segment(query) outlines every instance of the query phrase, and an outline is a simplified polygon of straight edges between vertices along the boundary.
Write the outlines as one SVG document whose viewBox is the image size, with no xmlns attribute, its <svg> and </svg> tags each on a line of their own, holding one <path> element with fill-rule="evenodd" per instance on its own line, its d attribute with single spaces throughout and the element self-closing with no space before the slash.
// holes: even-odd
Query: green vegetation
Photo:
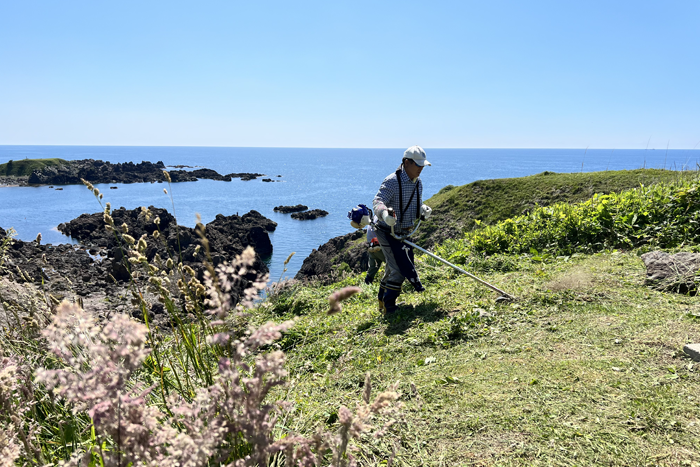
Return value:
<svg viewBox="0 0 700 467">
<path fill-rule="evenodd" d="M 651 248 L 697 251 L 700 202 L 697 174 L 674 174 L 669 183 L 599 196 L 573 206 L 564 204 L 534 208 L 531 213 L 479 229 L 437 248 L 437 253 L 468 264 L 470 270 L 519 298 L 514 304 L 499 304 L 491 291 L 427 257 L 418 257 L 418 267 L 428 292 L 418 295 L 405 288 L 400 315 L 385 320 L 375 309 L 377 286 L 364 286 L 361 275 L 348 276 L 344 281 L 325 288 L 293 286 L 264 303 L 253 316 L 257 320 L 296 318 L 296 324 L 279 343 L 289 357 L 291 385 L 284 393 L 296 406 L 297 424 L 307 430 L 320 423 L 333 424 L 334 407 L 361 391 L 362 376 L 367 370 L 385 384 L 398 381 L 406 407 L 406 425 L 397 442 L 403 447 L 397 465 L 696 465 L 700 460 L 700 397 L 697 392 L 700 367 L 682 353 L 683 344 L 700 341 L 700 305 L 696 297 L 654 291 L 644 285 L 645 268 L 638 256 Z M 364 291 L 347 301 L 341 313 L 327 317 L 327 297 L 336 287 L 359 284 Z M 386 451 L 386 444 L 376 443 L 376 452 Z M 443 191 L 447 196 L 463 187 Z"/>
<path fill-rule="evenodd" d="M 528 258 L 516 259 L 517 271 L 485 273 L 482 277 L 519 297 L 513 304 L 497 304 L 492 292 L 464 276 L 420 258 L 418 267 L 428 288 L 425 294 L 404 293 L 405 303 L 397 317 L 384 320 L 375 309 L 377 286 L 360 285 L 364 291 L 345 302 L 341 313 L 328 317 L 328 295 L 339 286 L 362 283 L 362 277 L 354 276 L 327 288 L 294 286 L 262 305 L 253 315 L 255 322 L 296 318 L 295 326 L 279 342 L 287 354 L 291 382 L 283 394 L 295 407 L 294 426 L 304 432 L 320 424 L 334 425 L 337 404 L 348 404 L 361 393 L 364 374 L 369 370 L 381 386 L 398 381 L 407 420 L 395 442 L 401 447 L 395 466 L 501 465 L 691 465 L 700 461 L 700 365 L 683 356 L 682 345 L 700 336 L 700 305 L 696 298 L 653 291 L 644 286 L 645 268 L 635 252 L 608 251 L 542 263 Z M 385 453 L 391 446 L 366 439 L 372 453 Z M 380 465 L 382 457 L 366 458 L 366 465 Z"/>
<path fill-rule="evenodd" d="M 693 179 L 667 184 L 659 184 L 606 195 L 596 195 L 588 201 L 576 204 L 558 203 L 548 207 L 538 207 L 527 215 L 519 216 L 467 233 L 460 239 L 447 241 L 436 249 L 436 253 L 463 264 L 471 255 L 505 253 L 518 254 L 542 251 L 552 255 L 569 255 L 575 252 L 593 252 L 608 248 L 671 248 L 679 246 L 699 244 L 700 236 L 700 182 L 696 175 Z"/>
<path fill-rule="evenodd" d="M 482 180 L 451 189 L 444 188 L 437 194 L 425 201 L 433 210 L 433 217 L 424 223 L 416 236 L 416 242 L 422 246 L 433 246 L 449 238 L 460 237 L 464 232 L 477 228 L 477 220 L 483 225 L 488 225 L 529 212 L 536 206 L 548 206 L 559 202 L 576 203 L 589 199 L 595 194 L 605 194 L 635 188 L 642 184 L 647 186 L 657 183 L 667 183 L 693 177 L 694 172 L 683 172 L 655 169 L 639 169 L 627 171 L 613 171 L 582 173 L 558 173 L 548 172 L 526 177 L 506 179 Z"/>
<path fill-rule="evenodd" d="M 387 437 L 357 433 L 354 454 L 360 465 L 389 465 L 410 466 L 505 465 L 698 465 L 700 461 L 700 365 L 683 355 L 682 345 L 700 340 L 700 303 L 698 297 L 653 290 L 644 285 L 645 269 L 638 255 L 652 247 L 688 252 L 698 249 L 700 198 L 697 175 L 657 171 L 608 172 L 611 181 L 599 174 L 539 175 L 523 179 L 543 189 L 539 179 L 592 176 L 579 188 L 600 193 L 622 180 L 637 188 L 568 204 L 532 205 L 528 213 L 505 220 L 489 217 L 488 224 L 436 248 L 439 253 L 468 265 L 468 269 L 517 297 L 516 302 L 498 302 L 493 292 L 427 256 L 417 256 L 417 267 L 427 291 L 418 295 L 405 288 L 398 315 L 384 318 L 376 309 L 377 284 L 365 286 L 362 275 L 352 274 L 330 286 L 283 283 L 241 314 L 227 293 L 240 277 L 235 272 L 255 260 L 251 251 L 233 267 L 220 269 L 201 284 L 192 269 L 167 259 L 145 259 L 146 241 L 128 236 L 105 211 L 105 222 L 123 243 L 132 273 L 149 278 L 149 289 L 132 289 L 134 311 L 148 319 L 148 293 L 158 296 L 171 320 L 171 329 L 144 328 L 126 320 L 122 325 L 138 327 L 144 358 L 117 391 L 153 389 L 145 398 L 105 399 L 101 385 L 78 396 L 111 410 L 112 426 L 122 427 L 121 404 L 129 404 L 129 431 L 147 426 L 135 415 L 150 409 L 149 430 L 172 429 L 154 449 L 169 449 L 176 439 L 187 439 L 190 447 L 208 441 L 210 426 L 229 426 L 208 465 L 259 452 L 259 439 L 283 442 L 296 434 L 343 433 L 349 407 L 368 414 L 368 386 L 397 389 L 403 411 L 394 413 Z M 39 457 L 49 463 L 92 448 L 92 465 L 119 452 L 131 454 L 103 424 L 72 406 L 23 374 L 22 385 L 0 402 L 24 408 L 22 424 L 6 416 L 8 426 L 35 429 Z M 73 368 L 59 357 L 49 357 L 38 333 L 52 315 L 29 310 L 28 326 L 5 329 L 0 337 L 0 365 L 8 355 L 19 362 L 13 372 L 42 367 L 70 371 L 65 378 L 90 368 L 89 357 Z M 270 409 L 274 401 L 283 401 L 288 408 L 274 425 L 253 436 L 236 429 L 253 414 Z M 338 288 L 359 285 L 361 291 L 344 301 L 342 311 L 329 315 L 329 298 Z M 116 331 L 105 345 L 97 346 L 118 356 L 109 365 L 132 357 Z M 513 187 L 505 201 L 513 210 L 521 209 L 526 190 Z M 442 206 L 459 202 L 459 187 L 441 191 Z M 384 433 L 378 411 L 361 420 Z M 287 384 L 281 386 L 282 360 L 276 350 L 286 353 Z M 503 181 L 489 181 L 490 203 L 497 203 L 494 185 L 511 186 Z M 282 466 L 285 456 L 271 455 L 260 460 Z M 252 346 L 248 326 L 264 330 Z M 214 322 L 204 304 L 205 296 L 213 299 Z M 79 356 L 85 346 L 74 344 L 63 346 Z M 227 367 L 233 360 L 237 377 L 227 380 Z M 264 322 L 294 322 L 265 330 Z M 82 335 L 63 333 L 48 343 Z M 15 317 L 23 310 L 3 302 Z M 333 456 L 333 465 L 343 465 L 344 456 Z M 649 186 L 656 175 L 667 182 Z M 279 341 L 271 337 L 277 329 L 283 331 Z M 169 413 L 190 414 L 182 421 Z M 478 226 L 478 216 L 464 222 Z M 89 185 L 99 201 L 102 194 Z"/>
<path fill-rule="evenodd" d="M 0 175 L 5 176 L 29 176 L 35 170 L 39 170 L 45 167 L 60 166 L 68 163 L 68 161 L 57 158 L 52 158 L 50 159 L 35 159 L 11 160 L 4 164 L 0 164 Z"/>
</svg>

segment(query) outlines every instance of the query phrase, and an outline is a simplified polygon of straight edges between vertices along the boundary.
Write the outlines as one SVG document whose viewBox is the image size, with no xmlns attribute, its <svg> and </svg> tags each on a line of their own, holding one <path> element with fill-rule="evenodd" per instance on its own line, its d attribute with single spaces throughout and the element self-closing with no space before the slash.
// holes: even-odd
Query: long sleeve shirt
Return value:
<svg viewBox="0 0 700 467">
<path fill-rule="evenodd" d="M 422 183 L 418 177 L 415 182 L 410 179 L 403 168 L 399 171 L 399 177 L 398 179 L 395 172 L 386 177 L 382 183 L 373 201 L 373 209 L 375 214 L 379 220 L 378 225 L 381 227 L 390 228 L 382 220 L 383 213 L 387 208 L 392 207 L 396 213 L 397 221 L 395 228 L 396 233 L 404 233 L 411 230 L 419 212 L 422 195 Z M 399 183 L 401 183 L 402 195 L 403 206 L 399 206 Z M 403 210 L 403 216 L 399 215 Z"/>
</svg>

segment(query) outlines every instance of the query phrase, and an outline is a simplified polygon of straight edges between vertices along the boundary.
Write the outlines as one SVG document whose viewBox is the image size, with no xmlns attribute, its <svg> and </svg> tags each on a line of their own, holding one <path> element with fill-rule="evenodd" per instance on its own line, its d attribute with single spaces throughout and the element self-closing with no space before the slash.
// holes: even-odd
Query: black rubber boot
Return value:
<svg viewBox="0 0 700 467">
<path fill-rule="evenodd" d="M 385 313 L 386 311 L 383 299 L 386 291 L 386 289 L 383 283 L 380 285 L 377 298 L 378 298 L 378 309 L 381 314 Z"/>
<path fill-rule="evenodd" d="M 385 314 L 389 315 L 397 311 L 398 307 L 396 304 L 396 300 L 400 294 L 400 290 L 387 289 L 384 295 L 383 300 L 384 305 L 386 310 Z"/>
</svg>

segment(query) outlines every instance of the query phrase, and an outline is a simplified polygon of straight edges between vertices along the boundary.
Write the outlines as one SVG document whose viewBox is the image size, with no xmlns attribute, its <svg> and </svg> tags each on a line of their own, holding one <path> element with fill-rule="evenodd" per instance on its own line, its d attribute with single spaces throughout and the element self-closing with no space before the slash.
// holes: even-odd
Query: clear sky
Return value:
<svg viewBox="0 0 700 467">
<path fill-rule="evenodd" d="M 0 144 L 354 147 L 471 147 L 632 148 L 693 148 L 700 143 L 700 1 L 691 0 L 416 1 L 149 1 L 0 0 Z"/>
</svg>

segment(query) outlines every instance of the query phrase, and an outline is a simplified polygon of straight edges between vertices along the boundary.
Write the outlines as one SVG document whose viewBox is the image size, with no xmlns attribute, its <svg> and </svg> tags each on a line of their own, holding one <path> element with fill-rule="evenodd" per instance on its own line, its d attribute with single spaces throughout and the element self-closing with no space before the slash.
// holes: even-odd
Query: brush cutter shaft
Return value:
<svg viewBox="0 0 700 467">
<path fill-rule="evenodd" d="M 444 259 L 437 256 L 409 241 L 404 239 L 403 242 L 417 249 L 449 266 L 458 271 L 466 275 L 480 283 L 486 286 L 508 298 L 513 299 L 514 297 L 502 290 L 479 278 Z"/>
<path fill-rule="evenodd" d="M 413 231 L 408 234 L 401 236 L 396 235 L 395 232 L 394 225 L 391 225 L 391 235 L 395 238 L 430 256 L 431 257 L 436 259 L 482 284 L 499 293 L 504 297 L 511 300 L 515 300 L 515 297 L 500 289 L 457 266 L 444 259 L 439 257 L 414 243 L 407 240 L 407 238 L 414 234 L 420 226 L 422 219 L 419 219 L 414 228 Z M 376 228 L 376 224 L 372 223 L 372 227 Z M 373 217 L 370 211 L 371 217 Z"/>
</svg>

